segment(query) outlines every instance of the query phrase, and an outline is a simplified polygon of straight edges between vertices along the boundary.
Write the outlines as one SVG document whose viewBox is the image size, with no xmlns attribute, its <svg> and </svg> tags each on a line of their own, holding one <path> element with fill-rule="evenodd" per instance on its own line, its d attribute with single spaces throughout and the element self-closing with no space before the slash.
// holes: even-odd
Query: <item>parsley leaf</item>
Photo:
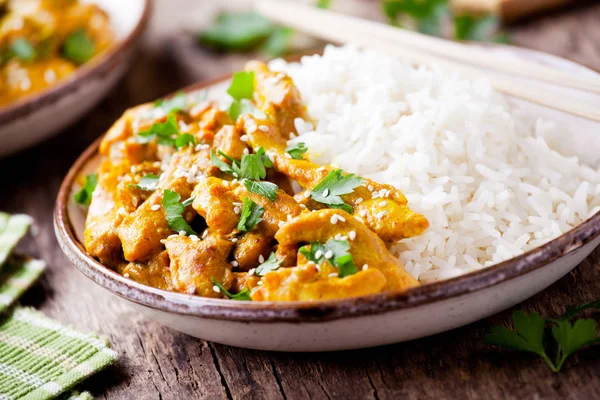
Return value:
<svg viewBox="0 0 600 400">
<path fill-rule="evenodd" d="M 92 198 L 92 194 L 96 187 L 97 186 L 98 178 L 97 174 L 91 174 L 86 176 L 84 186 L 74 195 L 74 199 L 78 204 L 82 205 L 89 206 Z"/>
<path fill-rule="evenodd" d="M 163 110 L 165 114 L 169 114 L 182 111 L 186 109 L 187 103 L 186 95 L 182 92 L 178 92 L 176 95 L 169 99 L 157 99 L 154 103 L 154 107 Z"/>
<path fill-rule="evenodd" d="M 353 274 L 357 272 L 357 268 L 353 261 L 352 255 L 349 253 L 350 245 L 348 241 L 330 239 L 324 244 L 317 242 L 311 242 L 310 247 L 306 246 L 299 249 L 299 252 L 303 255 L 310 261 L 319 264 L 326 260 L 339 270 L 339 277 L 342 278 Z M 331 252 L 331 257 L 327 258 L 326 256 Z"/>
<path fill-rule="evenodd" d="M 219 151 L 220 154 L 226 158 L 231 160 L 233 164 L 231 165 L 228 164 L 219 158 L 215 152 L 211 150 L 210 158 L 211 162 L 212 165 L 218 167 L 220 171 L 233 175 L 236 171 L 232 168 L 234 167 L 231 166 L 236 164 L 237 160 L 235 160 L 223 153 Z"/>
<path fill-rule="evenodd" d="M 247 99 L 251 99 L 254 91 L 255 85 L 255 76 L 253 71 L 241 71 L 233 74 L 233 76 L 231 84 L 227 91 L 228 94 L 235 100 Z"/>
<path fill-rule="evenodd" d="M 329 9 L 331 6 L 332 0 L 317 0 L 316 5 L 316 7 L 323 9 Z"/>
<path fill-rule="evenodd" d="M 277 196 L 277 192 L 278 186 L 274 183 L 263 181 L 258 181 L 244 180 L 244 184 L 248 191 L 252 193 L 259 194 L 270 200 L 268 201 L 274 202 Z"/>
<path fill-rule="evenodd" d="M 278 27 L 273 30 L 271 35 L 266 39 L 261 48 L 262 52 L 272 57 L 280 57 L 286 54 L 290 49 L 290 45 L 292 38 L 294 34 L 294 30 L 288 27 Z"/>
<path fill-rule="evenodd" d="M 352 174 L 343 175 L 343 171 L 339 169 L 330 171 L 328 175 L 316 186 L 311 191 L 311 198 L 316 201 L 330 206 L 332 208 L 337 208 L 342 209 L 348 213 L 352 213 L 352 207 L 345 203 L 340 196 L 351 193 L 362 183 L 363 179 Z"/>
<path fill-rule="evenodd" d="M 269 168 L 273 166 L 272 162 L 266 155 L 264 150 L 261 146 L 255 154 L 248 154 L 243 156 L 241 162 L 241 172 L 240 177 L 241 179 L 260 180 L 266 178 L 266 168 Z"/>
<path fill-rule="evenodd" d="M 226 295 L 229 299 L 243 301 L 251 301 L 250 292 L 248 288 L 246 288 L 238 293 L 237 294 L 233 294 L 228 291 L 213 277 L 212 280 L 213 284 L 219 288 L 220 292 Z"/>
<path fill-rule="evenodd" d="M 266 18 L 254 12 L 243 12 L 239 13 L 222 13 L 217 17 L 215 25 L 200 35 L 200 40 L 207 46 L 222 50 L 249 50 L 255 47 L 264 41 L 272 32 L 274 28 L 273 24 Z"/>
<path fill-rule="evenodd" d="M 63 56 L 76 64 L 83 64 L 90 60 L 94 56 L 95 50 L 95 44 L 94 42 L 83 29 L 78 29 L 69 35 L 65 40 L 62 47 L 62 52 Z"/>
<path fill-rule="evenodd" d="M 29 41 L 26 38 L 20 37 L 14 40 L 10 46 L 9 52 L 11 56 L 14 56 L 24 61 L 32 61 L 36 58 L 37 54 L 35 49 Z"/>
<path fill-rule="evenodd" d="M 139 132 L 138 136 L 143 139 L 141 141 L 145 143 L 153 141 L 158 137 L 158 144 L 160 144 L 175 147 L 176 143 L 176 139 L 179 134 L 179 129 L 175 114 L 170 114 L 164 123 L 154 123 L 149 130 Z"/>
<path fill-rule="evenodd" d="M 266 119 L 266 115 L 259 109 L 255 107 L 251 101 L 247 99 L 240 99 L 242 100 L 232 102 L 228 110 L 228 114 L 232 120 L 237 121 L 240 115 L 249 114 L 253 116 L 258 119 Z"/>
<path fill-rule="evenodd" d="M 243 208 L 241 214 L 240 219 L 236 228 L 241 231 L 247 232 L 253 229 L 262 219 L 265 209 L 257 204 L 252 200 L 248 198 L 244 198 L 243 203 Z"/>
<path fill-rule="evenodd" d="M 141 190 L 148 191 L 153 191 L 157 189 L 160 176 L 152 174 L 148 174 L 146 175 L 140 179 L 140 181 L 135 187 Z"/>
<path fill-rule="evenodd" d="M 563 319 L 545 319 L 535 312 L 528 315 L 519 310 L 512 314 L 515 329 L 514 331 L 502 326 L 493 327 L 491 333 L 486 336 L 487 343 L 537 354 L 542 357 L 554 372 L 559 372 L 568 356 L 586 346 L 596 343 L 600 343 L 600 338 L 597 334 L 597 322 L 591 319 L 580 319 L 571 324 L 570 320 L 578 313 L 591 308 L 596 308 L 600 307 L 600 300 L 575 307 L 569 307 Z M 551 327 L 551 333 L 555 343 L 554 360 L 553 362 L 546 349 L 544 339 L 549 323 Z"/>
<path fill-rule="evenodd" d="M 188 133 L 183 133 L 185 134 L 181 134 L 176 138 L 175 143 L 175 148 L 180 149 L 189 145 L 195 146 L 196 142 L 196 138 L 192 135 Z"/>
<path fill-rule="evenodd" d="M 195 235 L 196 233 L 185 220 L 182 215 L 186 207 L 192 203 L 194 199 L 190 198 L 181 203 L 180 204 L 181 197 L 179 194 L 171 190 L 165 190 L 163 194 L 162 204 L 165 211 L 166 217 L 168 222 L 169 228 L 177 232 L 183 231 L 188 235 Z"/>
<path fill-rule="evenodd" d="M 302 160 L 303 159 L 302 155 L 306 153 L 308 149 L 305 147 L 305 143 L 301 142 L 300 142 L 295 145 L 291 146 L 286 149 L 286 152 L 294 159 L 298 160 Z"/>
<path fill-rule="evenodd" d="M 255 271 L 255 275 L 260 276 L 264 276 L 266 273 L 271 272 L 277 270 L 282 262 L 282 261 L 277 259 L 274 252 L 271 252 L 271 253 L 268 259 L 263 263 L 257 267 Z"/>
<path fill-rule="evenodd" d="M 490 15 L 479 16 L 467 15 L 459 15 L 454 18 L 455 39 L 460 40 L 485 41 L 490 42 L 504 42 L 508 39 L 506 34 L 498 33 L 498 27 L 499 23 L 497 17 Z"/>
</svg>

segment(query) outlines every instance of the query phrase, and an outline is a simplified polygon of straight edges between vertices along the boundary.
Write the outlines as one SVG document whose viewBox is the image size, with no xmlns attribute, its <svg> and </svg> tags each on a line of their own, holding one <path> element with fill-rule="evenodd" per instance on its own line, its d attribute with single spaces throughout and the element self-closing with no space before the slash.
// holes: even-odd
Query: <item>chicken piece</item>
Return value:
<svg viewBox="0 0 600 400">
<path fill-rule="evenodd" d="M 231 288 L 233 281 L 233 276 L 230 265 L 227 259 L 233 244 L 214 233 L 210 232 L 203 240 L 195 240 L 186 236 L 175 236 L 167 239 L 165 245 L 171 261 L 170 266 L 173 288 L 178 291 L 208 297 L 222 297 L 223 295 L 213 290 L 213 278 L 227 290 Z"/>
<path fill-rule="evenodd" d="M 122 116 L 111 126 L 103 138 L 100 144 L 99 150 L 102 155 L 107 156 L 113 159 L 120 158 L 122 154 L 121 148 L 118 147 L 123 145 L 122 143 L 139 131 L 141 121 L 143 121 L 140 116 L 147 115 L 152 110 L 153 106 L 150 104 L 144 104 L 139 106 L 126 110 Z M 153 121 L 144 122 L 144 128 L 149 128 Z"/>
<path fill-rule="evenodd" d="M 217 132 L 214 138 L 214 148 L 235 159 L 241 159 L 244 154 L 244 152 L 249 150 L 248 145 L 240 139 L 241 135 L 234 125 L 225 125 Z"/>
<path fill-rule="evenodd" d="M 143 263 L 134 262 L 121 265 L 118 270 L 119 273 L 137 282 L 164 290 L 170 290 L 173 288 L 170 270 L 170 261 L 168 253 L 166 251 L 162 251 L 154 255 L 147 261 Z"/>
<path fill-rule="evenodd" d="M 380 293 L 386 285 L 386 279 L 383 273 L 376 269 L 368 269 L 343 278 L 336 277 L 332 278 L 323 275 L 314 264 L 305 264 L 290 268 L 280 268 L 273 272 L 267 273 L 262 279 L 262 285 L 257 287 L 251 294 L 252 301 L 306 301 L 327 300 L 362 296 Z"/>
<path fill-rule="evenodd" d="M 249 232 L 243 234 L 237 242 L 233 254 L 234 259 L 237 263 L 239 270 L 243 271 L 247 271 L 260 265 L 259 258 L 262 255 L 266 260 L 270 254 L 273 240 L 273 235 L 269 235 L 258 227 Z"/>
<path fill-rule="evenodd" d="M 213 177 L 209 177 L 200 182 L 194 189 L 192 196 L 194 199 L 192 206 L 206 221 L 208 227 L 223 236 L 230 234 L 236 229 L 240 216 L 234 212 L 234 202 L 238 202 L 239 198 L 234 194 L 230 182 Z"/>
<path fill-rule="evenodd" d="M 392 186 L 375 182 L 368 179 L 363 178 L 363 184 L 354 189 L 352 193 L 341 196 L 344 201 L 352 207 L 355 213 L 359 211 L 361 217 L 366 218 L 365 223 L 386 242 L 394 242 L 423 233 L 429 226 L 427 219 L 422 215 L 414 212 L 408 207 L 406 197 L 398 190 Z M 285 156 L 285 139 L 281 136 L 277 127 L 269 121 L 256 120 L 252 115 L 246 115 L 240 118 L 239 125 L 249 138 L 249 143 L 255 151 L 262 146 L 272 159 L 275 169 L 295 181 L 308 190 L 314 189 L 334 168 L 318 165 L 306 160 L 295 160 Z M 309 205 L 308 192 L 302 195 L 297 195 L 297 200 L 304 198 L 305 205 Z M 266 126 L 268 129 L 254 129 L 255 125 Z"/>
<path fill-rule="evenodd" d="M 161 172 L 160 169 L 160 163 L 148 162 L 144 162 L 137 165 L 132 165 L 130 171 L 120 177 L 120 181 L 116 188 L 116 207 L 118 208 L 123 207 L 126 212 L 132 212 L 136 210 L 138 206 L 142 204 L 152 193 L 152 191 L 144 190 L 137 187 L 143 177 L 149 174 L 159 176 Z"/>
<path fill-rule="evenodd" d="M 301 99 L 301 95 L 290 77 L 284 73 L 270 71 L 265 63 L 257 61 L 251 61 L 246 64 L 245 70 L 255 72 L 255 83 L 254 100 L 258 108 L 262 110 L 268 118 L 277 125 L 285 138 L 289 139 L 291 133 L 298 134 L 295 125 L 295 118 L 301 118 L 308 121 L 306 108 Z"/>
<path fill-rule="evenodd" d="M 287 248 L 297 248 L 299 244 L 315 242 L 325 243 L 338 234 L 349 238 L 350 250 L 355 265 L 360 269 L 366 264 L 369 269 L 374 268 L 380 270 L 386 278 L 385 291 L 400 291 L 418 285 L 418 281 L 405 271 L 400 261 L 389 252 L 380 237 L 375 234 L 363 224 L 349 214 L 342 210 L 326 209 L 303 214 L 289 222 L 274 236 L 279 243 L 278 252 L 285 252 Z M 332 216 L 338 220 L 332 224 Z"/>
<path fill-rule="evenodd" d="M 245 272 L 233 272 L 233 281 L 231 289 L 231 292 L 238 293 L 246 289 L 252 289 L 257 286 L 261 278 L 255 275 L 251 275 Z"/>
<path fill-rule="evenodd" d="M 97 185 L 93 193 L 86 219 L 86 227 L 84 233 L 84 244 L 89 254 L 93 257 L 97 258 L 104 264 L 114 269 L 121 261 L 121 242 L 117 233 L 117 228 L 123 219 L 124 215 L 120 209 L 117 189 L 120 177 L 130 171 L 130 165 L 126 162 L 113 163 L 109 160 L 104 160 L 99 169 Z"/>
</svg>

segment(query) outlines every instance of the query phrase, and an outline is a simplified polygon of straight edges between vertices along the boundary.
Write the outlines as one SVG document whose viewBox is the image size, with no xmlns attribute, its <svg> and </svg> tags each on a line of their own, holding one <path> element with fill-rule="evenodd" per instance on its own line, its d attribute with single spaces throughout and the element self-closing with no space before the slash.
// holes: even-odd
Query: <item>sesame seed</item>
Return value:
<svg viewBox="0 0 600 400">
<path fill-rule="evenodd" d="M 233 243 L 237 243 L 239 239 L 237 238 L 232 238 L 231 241 Z"/>
<path fill-rule="evenodd" d="M 247 132 L 251 134 L 252 133 L 256 131 L 257 127 L 254 125 L 252 126 L 250 126 L 247 130 Z"/>
<path fill-rule="evenodd" d="M 328 250 L 325 254 L 325 258 L 327 259 L 331 259 L 333 256 L 333 252 L 330 250 Z"/>
<path fill-rule="evenodd" d="M 152 205 L 151 208 L 152 211 L 156 211 L 160 209 L 162 207 L 158 204 L 154 204 L 156 205 Z"/>
<path fill-rule="evenodd" d="M 186 236 L 186 231 L 184 230 L 180 231 L 178 233 L 179 236 Z"/>
<path fill-rule="evenodd" d="M 237 207 L 234 207 L 234 212 L 235 214 L 239 214 L 240 212 L 240 211 L 239 207 L 235 206 Z"/>
<path fill-rule="evenodd" d="M 197 151 L 197 152 L 201 150 L 202 150 L 203 146 L 202 148 L 202 144 L 199 144 L 195 146 L 195 151 Z"/>
<path fill-rule="evenodd" d="M 135 196 L 133 196 L 132 199 L 132 203 L 134 207 L 137 207 L 139 199 Z"/>
<path fill-rule="evenodd" d="M 234 262 L 233 260 L 230 264 L 234 267 L 238 267 L 239 265 L 239 263 L 238 262 L 234 260 Z"/>
<path fill-rule="evenodd" d="M 205 230 L 202 235 L 202 239 L 203 239 L 208 235 L 208 231 L 206 230 Z"/>
<path fill-rule="evenodd" d="M 166 243 L 166 239 L 161 239 L 160 242 L 161 244 L 165 244 Z"/>
<path fill-rule="evenodd" d="M 125 278 L 129 278 L 130 276 L 130 274 L 129 273 L 125 273 L 124 276 Z"/>
<path fill-rule="evenodd" d="M 249 150 L 248 148 L 244 148 L 243 153 L 244 155 L 248 155 L 249 154 Z"/>
<path fill-rule="evenodd" d="M 355 202 L 356 205 L 360 204 L 363 200 L 362 196 L 361 198 L 360 196 Z"/>
<path fill-rule="evenodd" d="M 338 277 L 338 273 L 335 272 L 333 273 L 328 274 L 329 279 L 330 278 L 333 278 Z"/>
<path fill-rule="evenodd" d="M 196 235 L 190 235 L 190 239 L 194 242 L 197 242 L 201 239 Z"/>
<path fill-rule="evenodd" d="M 264 125 L 260 125 L 259 127 L 258 125 L 258 129 L 264 132 L 268 132 L 269 129 L 268 126 Z"/>
<path fill-rule="evenodd" d="M 173 234 L 171 235 L 170 235 L 166 238 L 169 239 L 174 238 L 180 236 L 177 234 Z"/>
<path fill-rule="evenodd" d="M 354 240 L 356 237 L 356 232 L 354 231 L 350 231 L 348 234 L 348 236 L 350 240 Z"/>
<path fill-rule="evenodd" d="M 326 197 L 329 195 L 329 190 L 330 189 L 326 188 L 323 193 L 323 196 Z"/>
<path fill-rule="evenodd" d="M 287 217 L 287 221 L 293 220 L 291 219 L 293 218 L 291 214 L 288 214 Z"/>
<path fill-rule="evenodd" d="M 258 260 L 261 264 L 264 263 L 265 260 L 263 255 L 261 255 L 263 254 L 259 255 Z"/>
<path fill-rule="evenodd" d="M 384 207 L 388 204 L 387 203 L 386 201 L 382 201 L 378 204 L 382 207 Z"/>
<path fill-rule="evenodd" d="M 285 222 L 283 221 L 279 221 L 278 223 L 278 227 L 281 228 L 285 225 Z"/>
<path fill-rule="evenodd" d="M 372 185 L 369 185 L 367 186 L 368 190 L 372 192 L 374 190 Z"/>
<path fill-rule="evenodd" d="M 323 166 L 322 166 L 316 169 L 318 170 L 315 171 L 321 172 L 326 170 L 327 169 Z"/>
<path fill-rule="evenodd" d="M 363 271 L 368 270 L 369 267 L 368 264 L 364 264 L 362 267 L 362 269 Z"/>
<path fill-rule="evenodd" d="M 242 135 L 240 138 L 241 141 L 246 142 L 248 141 L 248 136 L 246 135 Z"/>
<path fill-rule="evenodd" d="M 212 288 L 216 293 L 220 293 L 221 292 L 220 288 L 216 285 L 215 284 Z"/>
<path fill-rule="evenodd" d="M 376 218 L 380 219 L 384 217 L 387 214 L 383 211 L 381 211 L 376 214 Z"/>
<path fill-rule="evenodd" d="M 323 255 L 323 254 L 321 250 L 317 250 L 315 253 L 315 258 L 318 259 L 322 257 Z"/>
<path fill-rule="evenodd" d="M 346 222 L 346 220 L 343 216 L 339 215 L 337 215 L 337 218 L 339 221 Z"/>
<path fill-rule="evenodd" d="M 330 219 L 330 223 L 335 225 L 337 222 L 337 216 L 338 218 L 337 214 L 334 214 Z"/>
<path fill-rule="evenodd" d="M 235 206 L 238 206 L 239 207 L 243 205 L 243 203 L 241 202 L 233 202 L 231 203 Z"/>
<path fill-rule="evenodd" d="M 360 217 L 355 217 L 356 220 L 364 224 L 364 219 Z"/>
<path fill-rule="evenodd" d="M 262 280 L 261 282 L 260 280 L 257 284 L 258 286 L 262 286 L 263 284 Z"/>
<path fill-rule="evenodd" d="M 359 215 L 362 217 L 365 217 L 367 214 L 367 210 L 363 210 L 365 209 L 359 211 Z"/>
<path fill-rule="evenodd" d="M 300 208 L 302 209 L 306 209 L 307 208 L 306 205 L 302 204 L 299 204 Z"/>
<path fill-rule="evenodd" d="M 255 268 L 253 268 L 249 270 L 248 273 L 250 275 L 254 275 L 255 271 Z"/>
</svg>

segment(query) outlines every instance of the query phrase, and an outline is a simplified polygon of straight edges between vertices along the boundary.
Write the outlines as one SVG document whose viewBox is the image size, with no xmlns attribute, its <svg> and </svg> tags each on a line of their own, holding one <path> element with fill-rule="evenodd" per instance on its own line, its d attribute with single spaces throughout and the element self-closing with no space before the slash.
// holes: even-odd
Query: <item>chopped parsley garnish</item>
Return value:
<svg viewBox="0 0 600 400">
<path fill-rule="evenodd" d="M 342 278 L 353 274 L 357 272 L 357 269 L 353 261 L 352 255 L 349 253 L 350 245 L 348 241 L 330 239 L 324 244 L 317 242 L 311 242 L 310 247 L 306 246 L 299 249 L 299 252 L 303 255 L 310 261 L 319 264 L 325 260 L 327 261 L 339 270 L 339 277 Z"/>
<path fill-rule="evenodd" d="M 282 261 L 277 259 L 274 252 L 271 252 L 271 253 L 268 259 L 257 267 L 255 270 L 255 275 L 260 276 L 264 276 L 266 273 L 271 272 L 277 270 L 282 262 Z"/>
<path fill-rule="evenodd" d="M 262 219 L 265 209 L 257 204 L 252 200 L 248 198 L 244 198 L 242 211 L 239 222 L 238 221 L 237 229 L 241 231 L 247 232 L 253 229 Z"/>
<path fill-rule="evenodd" d="M 239 12 L 237 13 L 223 13 L 217 16 L 215 23 L 212 27 L 200 35 L 200 40 L 206 45 L 214 48 L 233 51 L 242 50 L 249 50 L 256 47 L 266 39 L 272 32 L 274 28 L 273 24 L 266 18 L 254 12 Z"/>
<path fill-rule="evenodd" d="M 215 278 L 213 276 L 212 280 L 213 284 L 218 288 L 220 292 L 227 296 L 230 299 L 243 301 L 243 300 L 247 301 L 251 301 L 250 292 L 248 288 L 243 289 L 243 290 L 236 294 L 233 294 L 226 290 L 221 284 L 217 282 Z"/>
<path fill-rule="evenodd" d="M 270 200 L 268 201 L 274 202 L 277 196 L 277 192 L 278 186 L 270 182 L 264 181 L 256 181 L 244 180 L 244 184 L 246 188 L 249 192 L 261 195 Z"/>
<path fill-rule="evenodd" d="M 84 186 L 74 195 L 74 199 L 78 204 L 82 205 L 89 206 L 92 198 L 92 194 L 96 187 L 97 186 L 98 178 L 97 174 L 91 174 L 86 176 Z"/>
<path fill-rule="evenodd" d="M 67 37 L 64 42 L 62 48 L 62 53 L 64 57 L 75 63 L 80 65 L 85 63 L 93 57 L 95 52 L 95 44 L 94 42 L 83 29 L 78 29 Z"/>
<path fill-rule="evenodd" d="M 328 9 L 332 6 L 331 5 L 332 0 L 317 0 L 316 5 L 319 8 L 324 9 Z"/>
<path fill-rule="evenodd" d="M 37 54 L 36 50 L 31 43 L 27 39 L 20 37 L 14 40 L 11 45 L 9 51 L 11 56 L 17 57 L 21 60 L 26 61 L 32 61 L 36 58 Z"/>
<path fill-rule="evenodd" d="M 261 146 L 255 154 L 251 154 L 243 155 L 241 162 L 219 151 L 219 154 L 230 161 L 231 166 L 222 160 L 213 152 L 211 152 L 211 164 L 217 167 L 222 171 L 233 176 L 238 179 L 242 180 L 247 190 L 253 193 L 262 195 L 266 197 L 272 202 L 276 200 L 278 186 L 270 182 L 260 181 L 266 177 L 266 169 L 273 166 L 272 162 L 265 153 L 264 149 Z"/>
<path fill-rule="evenodd" d="M 255 77 L 254 72 L 250 71 L 248 72 L 243 71 L 234 73 L 231 84 L 227 91 L 227 92 L 233 99 L 228 111 L 230 116 L 235 122 L 241 114 L 255 114 L 259 111 L 251 102 L 255 86 Z"/>
<path fill-rule="evenodd" d="M 178 92 L 176 95 L 169 99 L 159 99 L 154 102 L 154 107 L 163 110 L 165 114 L 170 114 L 175 112 L 179 112 L 185 110 L 187 105 L 186 95 L 182 92 Z"/>
<path fill-rule="evenodd" d="M 255 85 L 255 76 L 253 71 L 241 71 L 233 74 L 233 76 L 231 84 L 227 91 L 228 94 L 235 100 L 247 99 L 251 99 L 254 91 Z"/>
<path fill-rule="evenodd" d="M 306 153 L 308 149 L 305 147 L 305 143 L 301 142 L 300 142 L 295 145 L 291 146 L 286 149 L 286 152 L 294 159 L 299 160 L 303 159 L 302 155 Z"/>
<path fill-rule="evenodd" d="M 343 175 L 343 171 L 339 169 L 330 171 L 328 175 L 316 186 L 311 191 L 311 198 L 316 201 L 334 208 L 341 209 L 349 213 L 352 213 L 352 207 L 344 202 L 340 196 L 351 193 L 362 183 L 363 179 L 352 174 Z"/>
<path fill-rule="evenodd" d="M 294 30 L 288 27 L 276 27 L 271 34 L 265 41 L 261 47 L 261 51 L 268 55 L 272 57 L 279 57 L 289 52 L 291 42 L 294 34 Z"/>
<path fill-rule="evenodd" d="M 186 207 L 192 203 L 194 199 L 190 198 L 181 203 L 180 204 L 181 196 L 173 190 L 165 190 L 163 194 L 162 204 L 165 212 L 169 227 L 171 230 L 178 232 L 184 231 L 188 235 L 195 235 L 196 233 L 186 221 L 182 215 L 184 212 Z"/>
<path fill-rule="evenodd" d="M 600 301 L 595 301 L 581 306 L 568 308 L 564 317 L 560 319 L 545 319 L 534 311 L 528 315 L 521 311 L 513 312 L 514 331 L 502 326 L 496 326 L 492 328 L 492 332 L 486 336 L 485 340 L 488 343 L 513 349 L 537 354 L 542 357 L 554 372 L 559 372 L 567 358 L 575 352 L 586 346 L 600 342 L 600 338 L 597 333 L 597 322 L 592 319 L 578 319 L 571 324 L 571 321 L 575 315 L 589 308 L 600 308 Z M 543 340 L 551 335 L 555 346 L 549 346 L 549 340 Z M 548 346 L 553 348 L 548 354 Z"/>
<path fill-rule="evenodd" d="M 163 145 L 174 147 L 179 149 L 188 145 L 196 145 L 196 138 L 190 134 L 180 134 L 177 120 L 175 114 L 171 112 L 168 116 L 166 121 L 162 123 L 154 123 L 149 130 L 139 132 L 138 135 L 142 143 L 147 143 L 158 139 L 157 143 Z"/>
<path fill-rule="evenodd" d="M 148 174 L 146 175 L 140 179 L 140 181 L 135 187 L 141 190 L 148 191 L 153 191 L 157 189 L 160 176 L 152 174 Z"/>
</svg>

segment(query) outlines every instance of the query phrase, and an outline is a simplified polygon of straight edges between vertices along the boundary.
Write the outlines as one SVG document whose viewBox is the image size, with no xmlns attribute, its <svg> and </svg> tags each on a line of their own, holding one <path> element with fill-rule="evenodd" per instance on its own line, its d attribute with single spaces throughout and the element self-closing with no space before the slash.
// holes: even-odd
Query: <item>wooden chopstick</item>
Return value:
<svg viewBox="0 0 600 400">
<path fill-rule="evenodd" d="M 600 79 L 592 79 L 568 73 L 527 60 L 513 59 L 507 61 L 505 57 L 499 56 L 483 49 L 422 34 L 359 18 L 286 1 L 266 0 L 258 3 L 258 11 L 262 14 L 279 22 L 302 30 L 307 22 L 315 26 L 321 25 L 333 29 L 334 27 L 350 35 L 364 35 L 373 39 L 378 39 L 404 46 L 409 46 L 421 51 L 434 54 L 465 63 L 507 73 L 513 76 L 519 76 L 544 81 L 555 84 L 593 92 L 600 93 Z"/>
<path fill-rule="evenodd" d="M 363 47 L 369 47 L 416 64 L 437 64 L 448 70 L 455 71 L 472 78 L 486 77 L 495 89 L 506 94 L 558 110 L 600 122 L 600 108 L 593 105 L 565 95 L 520 81 L 516 81 L 493 72 L 488 71 L 484 72 L 478 68 L 443 59 L 433 54 L 429 54 L 408 46 L 402 47 L 381 37 L 375 37 L 348 25 L 347 17 L 362 22 L 362 20 L 291 3 L 266 0 L 257 4 L 257 11 L 275 21 L 295 28 L 321 38 L 338 42 L 353 44 Z M 487 55 L 478 50 L 478 58 L 486 57 Z M 368 22 L 376 25 L 380 24 Z"/>
</svg>

